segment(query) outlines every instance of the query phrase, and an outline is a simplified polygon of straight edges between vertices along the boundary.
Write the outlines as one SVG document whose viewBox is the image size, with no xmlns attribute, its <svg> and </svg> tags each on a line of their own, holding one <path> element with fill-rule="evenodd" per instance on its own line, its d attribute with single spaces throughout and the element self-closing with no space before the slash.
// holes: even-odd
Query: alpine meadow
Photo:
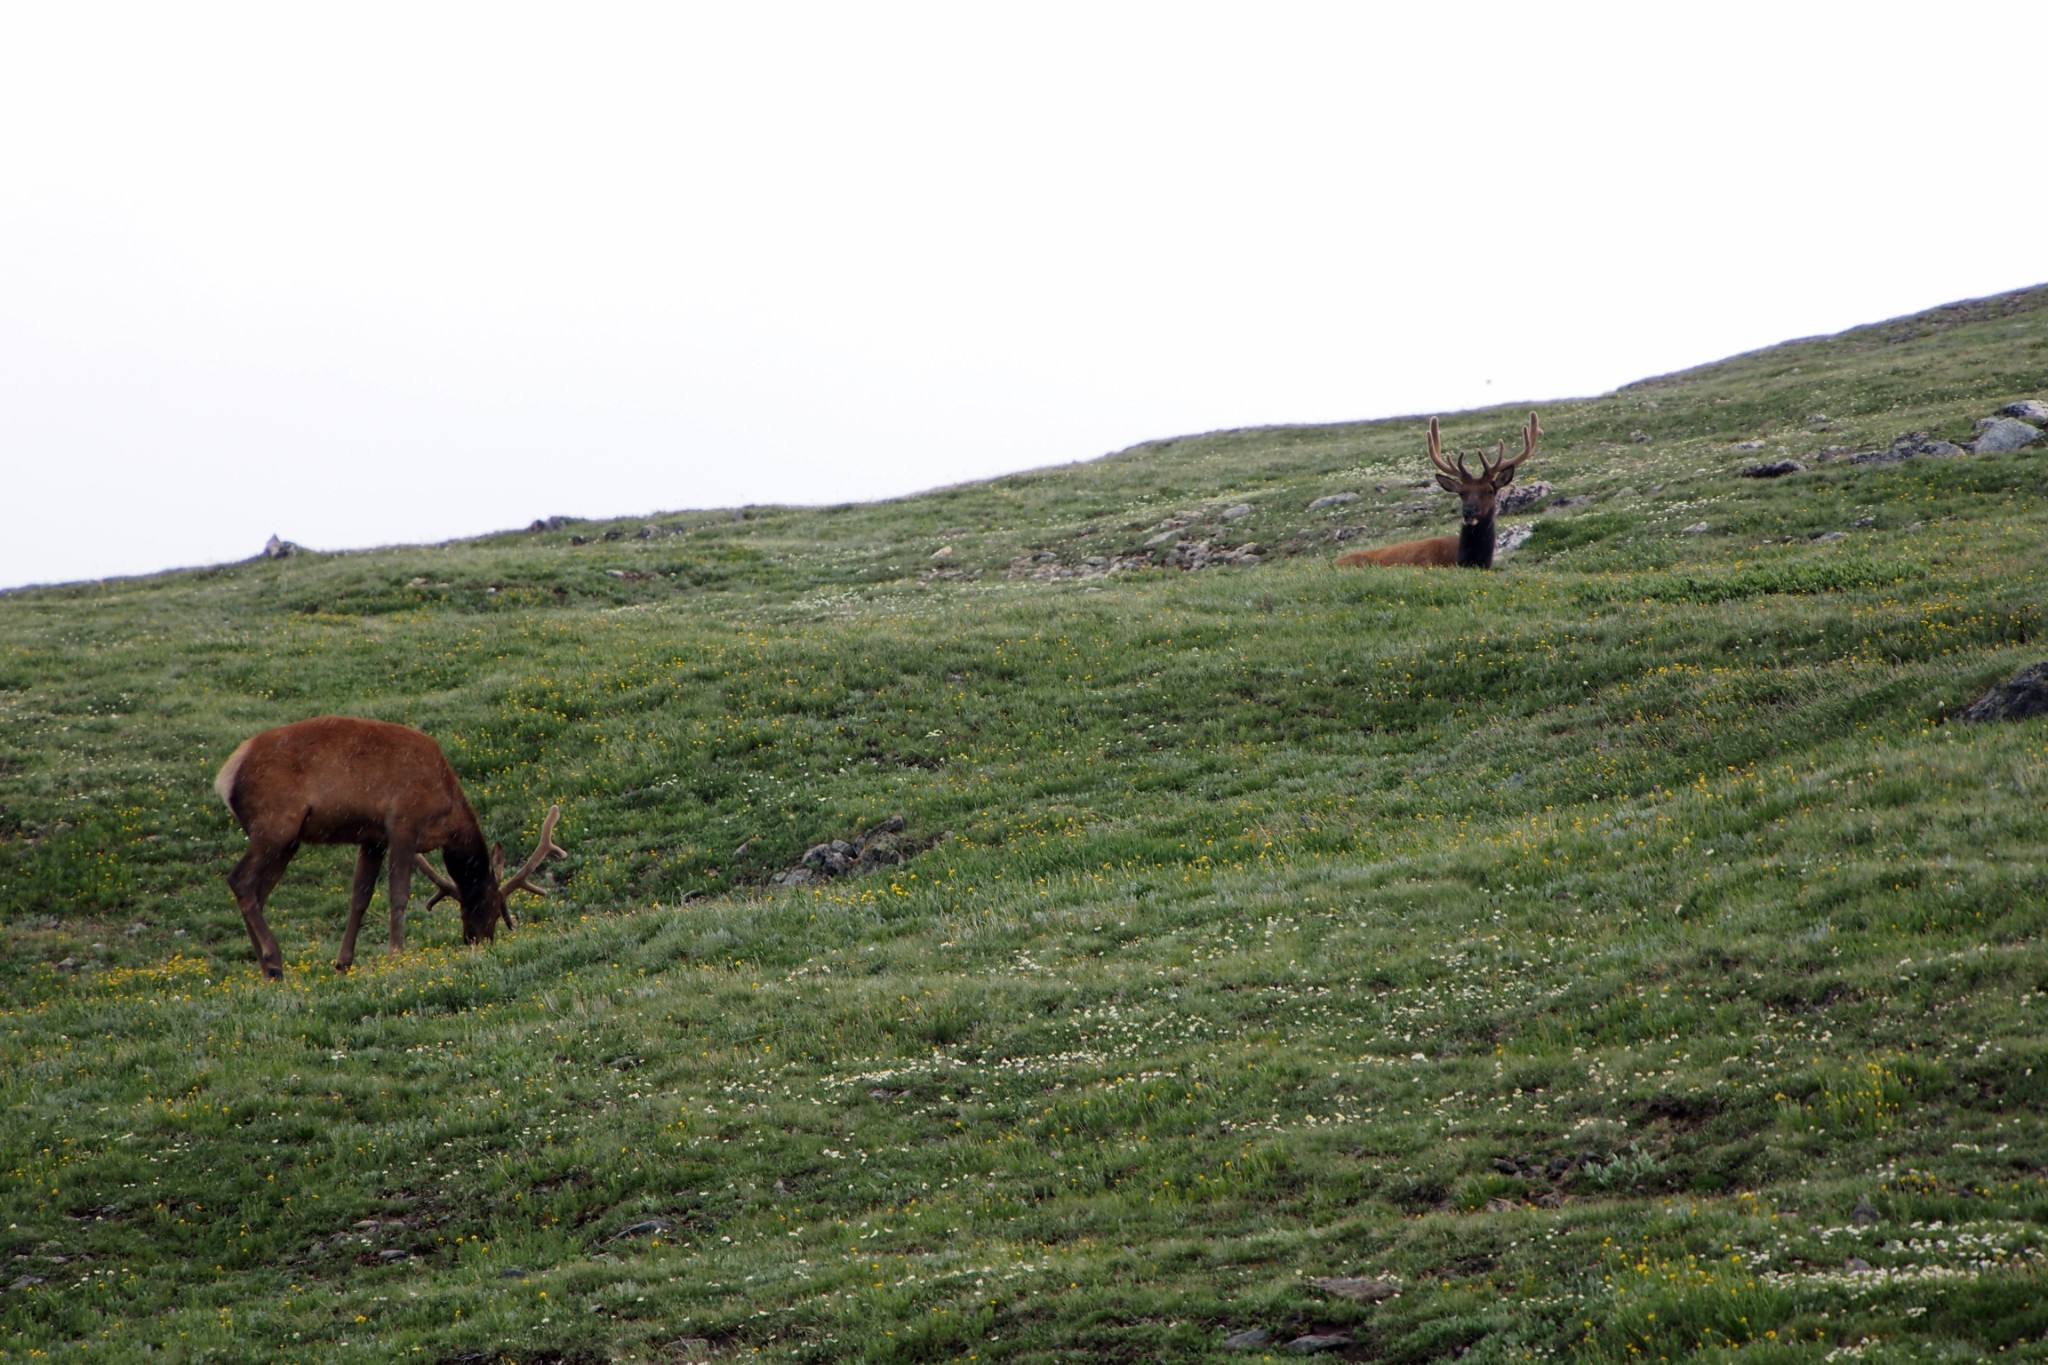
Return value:
<svg viewBox="0 0 2048 1365">
<path fill-rule="evenodd" d="M 873 504 L 569 518 L 447 545 L 269 556 L 217 567 L 0 594 L 0 1359 L 504 1363 L 1250 1361 L 2048 1360 L 2048 718 L 1964 723 L 1963 708 L 2047 655 L 2048 441 L 1979 440 L 1980 421 L 2048 395 L 2048 285 L 1756 352 L 1602 395 L 1442 415 L 1444 449 L 1492 451 L 1540 413 L 1541 443 L 1502 494 L 1493 568 L 1339 567 L 1338 555 L 1459 529 L 1425 452 L 1426 417 L 1166 438 L 1104 458 Z M 284 975 L 266 981 L 226 880 L 246 842 L 212 783 L 237 745 L 272 726 L 331 713 L 406 723 L 439 742 L 488 836 L 523 854 L 559 803 L 561 847 L 492 941 L 466 948 L 458 910 L 414 894 L 405 947 L 335 971 L 356 852 L 307 845 L 267 905 Z"/>
</svg>

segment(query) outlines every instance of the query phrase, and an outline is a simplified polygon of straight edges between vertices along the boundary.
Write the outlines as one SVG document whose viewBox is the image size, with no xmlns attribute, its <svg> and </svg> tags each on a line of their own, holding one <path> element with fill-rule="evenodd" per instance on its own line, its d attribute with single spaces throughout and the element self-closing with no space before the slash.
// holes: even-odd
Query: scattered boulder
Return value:
<svg viewBox="0 0 2048 1365">
<path fill-rule="evenodd" d="M 1994 686 L 1958 714 L 1957 719 L 1967 723 L 2021 720 L 2048 713 L 2048 661 L 2027 667 L 2012 677 Z"/>
<path fill-rule="evenodd" d="M 1098 576 L 1152 566 L 1153 560 L 1148 553 L 1131 553 L 1113 556 L 1087 556 L 1078 564 L 1065 564 L 1055 551 L 1041 550 L 1018 556 L 1008 566 L 1007 577 L 1013 580 L 1028 579 L 1048 580 Z M 943 570 L 929 571 L 933 577 L 970 577 L 970 571 Z"/>
<path fill-rule="evenodd" d="M 1361 495 L 1355 492 L 1346 491 L 1322 496 L 1314 499 L 1307 504 L 1306 510 L 1313 512 L 1358 501 Z"/>
<path fill-rule="evenodd" d="M 1196 541 L 1180 540 L 1162 552 L 1161 562 L 1164 566 L 1192 572 L 1221 565 L 1254 566 L 1261 562 L 1258 543 L 1250 543 L 1234 546 L 1207 539 Z"/>
<path fill-rule="evenodd" d="M 1971 449 L 1978 455 L 2004 453 L 2024 448 L 2041 438 L 2043 430 L 2017 418 L 2001 417 L 1990 421 L 1981 427 Z"/>
<path fill-rule="evenodd" d="M 1556 491 L 1549 482 L 1539 480 L 1525 485 L 1512 485 L 1495 499 L 1496 512 L 1502 514 L 1514 513 L 1552 495 Z"/>
<path fill-rule="evenodd" d="M 1693 535 L 1707 533 L 1711 528 L 1708 522 L 1700 521 L 1689 525 L 1681 529 L 1681 534 Z"/>
<path fill-rule="evenodd" d="M 1648 444 L 1653 439 L 1648 432 L 1640 430 L 1630 432 L 1629 439 L 1634 444 Z"/>
<path fill-rule="evenodd" d="M 1757 439 L 1748 441 L 1734 442 L 1732 448 L 1739 451 L 1751 452 L 1763 449 L 1767 443 L 1763 440 Z"/>
<path fill-rule="evenodd" d="M 1950 457 L 1968 453 L 1965 447 L 1943 440 L 1933 438 L 1924 431 L 1913 431 L 1897 436 L 1888 448 L 1855 453 L 1848 456 L 1852 464 L 1899 461 L 1922 455 Z"/>
<path fill-rule="evenodd" d="M 780 885 L 799 885 L 827 880 L 844 875 L 857 875 L 900 864 L 947 837 L 945 833 L 922 840 L 904 838 L 906 822 L 902 816 L 893 816 L 849 839 L 832 839 L 807 848 L 799 864 L 773 876 L 770 882 Z"/>
<path fill-rule="evenodd" d="M 2048 424 L 2048 404 L 2034 398 L 2009 404 L 2000 411 L 2003 416 L 2019 419 L 2038 425 Z"/>
<path fill-rule="evenodd" d="M 1882 1217 L 1880 1211 L 1870 1204 L 1866 1198 L 1860 1198 L 1850 1212 L 1849 1219 L 1852 1224 L 1860 1227 L 1873 1225 L 1881 1221 Z"/>
<path fill-rule="evenodd" d="M 668 1232 L 674 1227 L 670 1219 L 657 1217 L 627 1225 L 604 1240 L 608 1243 L 628 1238 L 648 1235 L 656 1235 Z"/>
<path fill-rule="evenodd" d="M 1835 541 L 1847 538 L 1847 533 L 1839 531 L 1829 531 L 1815 535 L 1809 538 L 1816 542 L 1826 542 Z"/>
<path fill-rule="evenodd" d="M 1805 466 L 1798 461 L 1788 459 L 1757 465 L 1740 471 L 1741 477 L 1756 478 L 1773 478 L 1803 471 Z"/>
<path fill-rule="evenodd" d="M 560 515 L 553 515 L 542 518 L 538 518 L 529 525 L 527 530 L 532 533 L 536 533 L 563 529 L 568 523 L 570 518 Z"/>
<path fill-rule="evenodd" d="M 303 552 L 303 548 L 295 543 L 284 540 L 273 534 L 265 544 L 260 555 L 266 559 L 281 559 L 294 556 Z"/>
<path fill-rule="evenodd" d="M 1400 1294 L 1400 1285 L 1395 1281 L 1365 1277 L 1318 1277 L 1308 1281 L 1315 1287 L 1335 1296 L 1359 1302 L 1376 1303 Z"/>
<path fill-rule="evenodd" d="M 1219 515 L 1221 519 L 1226 521 L 1235 520 L 1251 514 L 1254 509 L 1248 504 L 1238 504 L 1223 510 Z"/>
<path fill-rule="evenodd" d="M 1225 1349 L 1236 1351 L 1254 1350 L 1268 1345 L 1271 1341 L 1271 1336 L 1265 1329 L 1251 1328 L 1233 1334 L 1225 1338 L 1222 1344 Z"/>
<path fill-rule="evenodd" d="M 1293 1339 L 1284 1348 L 1292 1354 L 1307 1355 L 1343 1350 L 1353 1344 L 1352 1338 L 1342 1333 L 1313 1333 Z"/>
</svg>

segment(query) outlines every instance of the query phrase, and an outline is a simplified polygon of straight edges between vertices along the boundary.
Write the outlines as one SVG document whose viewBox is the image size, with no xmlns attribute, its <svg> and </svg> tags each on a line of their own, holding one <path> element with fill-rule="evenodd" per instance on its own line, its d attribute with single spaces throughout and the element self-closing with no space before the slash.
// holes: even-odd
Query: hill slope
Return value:
<svg viewBox="0 0 2048 1365">
<path fill-rule="evenodd" d="M 662 516 L 0 595 L 0 1029 L 2 1352 L 221 1359 L 640 1360 L 1237 1359 L 1232 1334 L 1344 1336 L 1359 1359 L 1613 1359 L 1768 1348 L 1781 1358 L 2048 1355 L 2044 890 L 2048 728 L 1947 723 L 1985 685 L 2041 658 L 2045 451 L 1863 460 L 1909 431 L 1960 443 L 1978 418 L 2048 389 L 2048 288 L 1774 348 L 1542 410 L 1547 439 L 1525 474 L 1557 491 L 1514 519 L 1532 532 L 1495 573 L 1335 571 L 1337 547 L 1448 529 L 1411 421 L 1218 433 L 884 504 Z M 288 977 L 262 984 L 222 879 L 242 843 L 209 783 L 233 744 L 265 725 L 332 710 L 415 723 L 441 738 L 492 833 L 515 845 L 564 803 L 558 892 L 486 951 L 459 949 L 453 914 L 415 915 L 406 956 L 331 973 L 351 855 L 305 850 L 272 903 Z M 778 885 L 810 845 L 899 816 L 906 862 L 864 876 Z M 1446 439 L 1470 447 L 1512 432 L 1522 408 L 1453 416 Z M 1773 481 L 1739 471 L 1786 457 L 1810 467 Z"/>
</svg>

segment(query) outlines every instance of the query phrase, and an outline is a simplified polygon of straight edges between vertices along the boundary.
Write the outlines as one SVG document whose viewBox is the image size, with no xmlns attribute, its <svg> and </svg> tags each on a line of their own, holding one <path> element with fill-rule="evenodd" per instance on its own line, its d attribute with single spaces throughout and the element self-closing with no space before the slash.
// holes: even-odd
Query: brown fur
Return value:
<svg viewBox="0 0 2048 1365">
<path fill-rule="evenodd" d="M 1447 535 L 1370 549 L 1353 551 L 1340 555 L 1335 562 L 1339 567 L 1360 567 L 1366 565 L 1385 565 L 1447 567 L 1457 565 L 1459 539 L 1458 535 Z"/>
<path fill-rule="evenodd" d="M 281 951 L 263 916 L 265 902 L 301 843 L 359 845 L 350 907 L 336 968 L 345 972 L 353 963 L 356 938 L 384 858 L 389 854 L 390 953 L 400 950 L 415 855 L 439 849 L 459 890 L 466 943 L 490 939 L 505 908 L 482 832 L 457 776 L 437 744 L 426 734 L 399 724 L 329 715 L 278 727 L 248 739 L 232 753 L 214 786 L 250 839 L 248 850 L 228 877 L 266 977 L 282 975 Z"/>
</svg>

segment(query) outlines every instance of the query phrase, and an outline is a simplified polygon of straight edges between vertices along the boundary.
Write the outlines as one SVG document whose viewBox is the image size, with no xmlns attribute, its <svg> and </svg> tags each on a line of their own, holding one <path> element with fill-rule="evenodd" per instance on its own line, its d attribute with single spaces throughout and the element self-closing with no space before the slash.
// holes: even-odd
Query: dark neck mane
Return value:
<svg viewBox="0 0 2048 1365">
<path fill-rule="evenodd" d="M 1479 522 L 1462 525 L 1459 536 L 1459 547 L 1457 563 L 1459 567 L 1488 568 L 1492 566 L 1495 547 L 1495 529 L 1493 516 L 1489 516 Z"/>
<path fill-rule="evenodd" d="M 451 840 L 443 849 L 443 857 L 450 879 L 457 884 L 460 902 L 465 905 L 480 904 L 494 883 L 489 852 L 479 832 Z"/>
</svg>

